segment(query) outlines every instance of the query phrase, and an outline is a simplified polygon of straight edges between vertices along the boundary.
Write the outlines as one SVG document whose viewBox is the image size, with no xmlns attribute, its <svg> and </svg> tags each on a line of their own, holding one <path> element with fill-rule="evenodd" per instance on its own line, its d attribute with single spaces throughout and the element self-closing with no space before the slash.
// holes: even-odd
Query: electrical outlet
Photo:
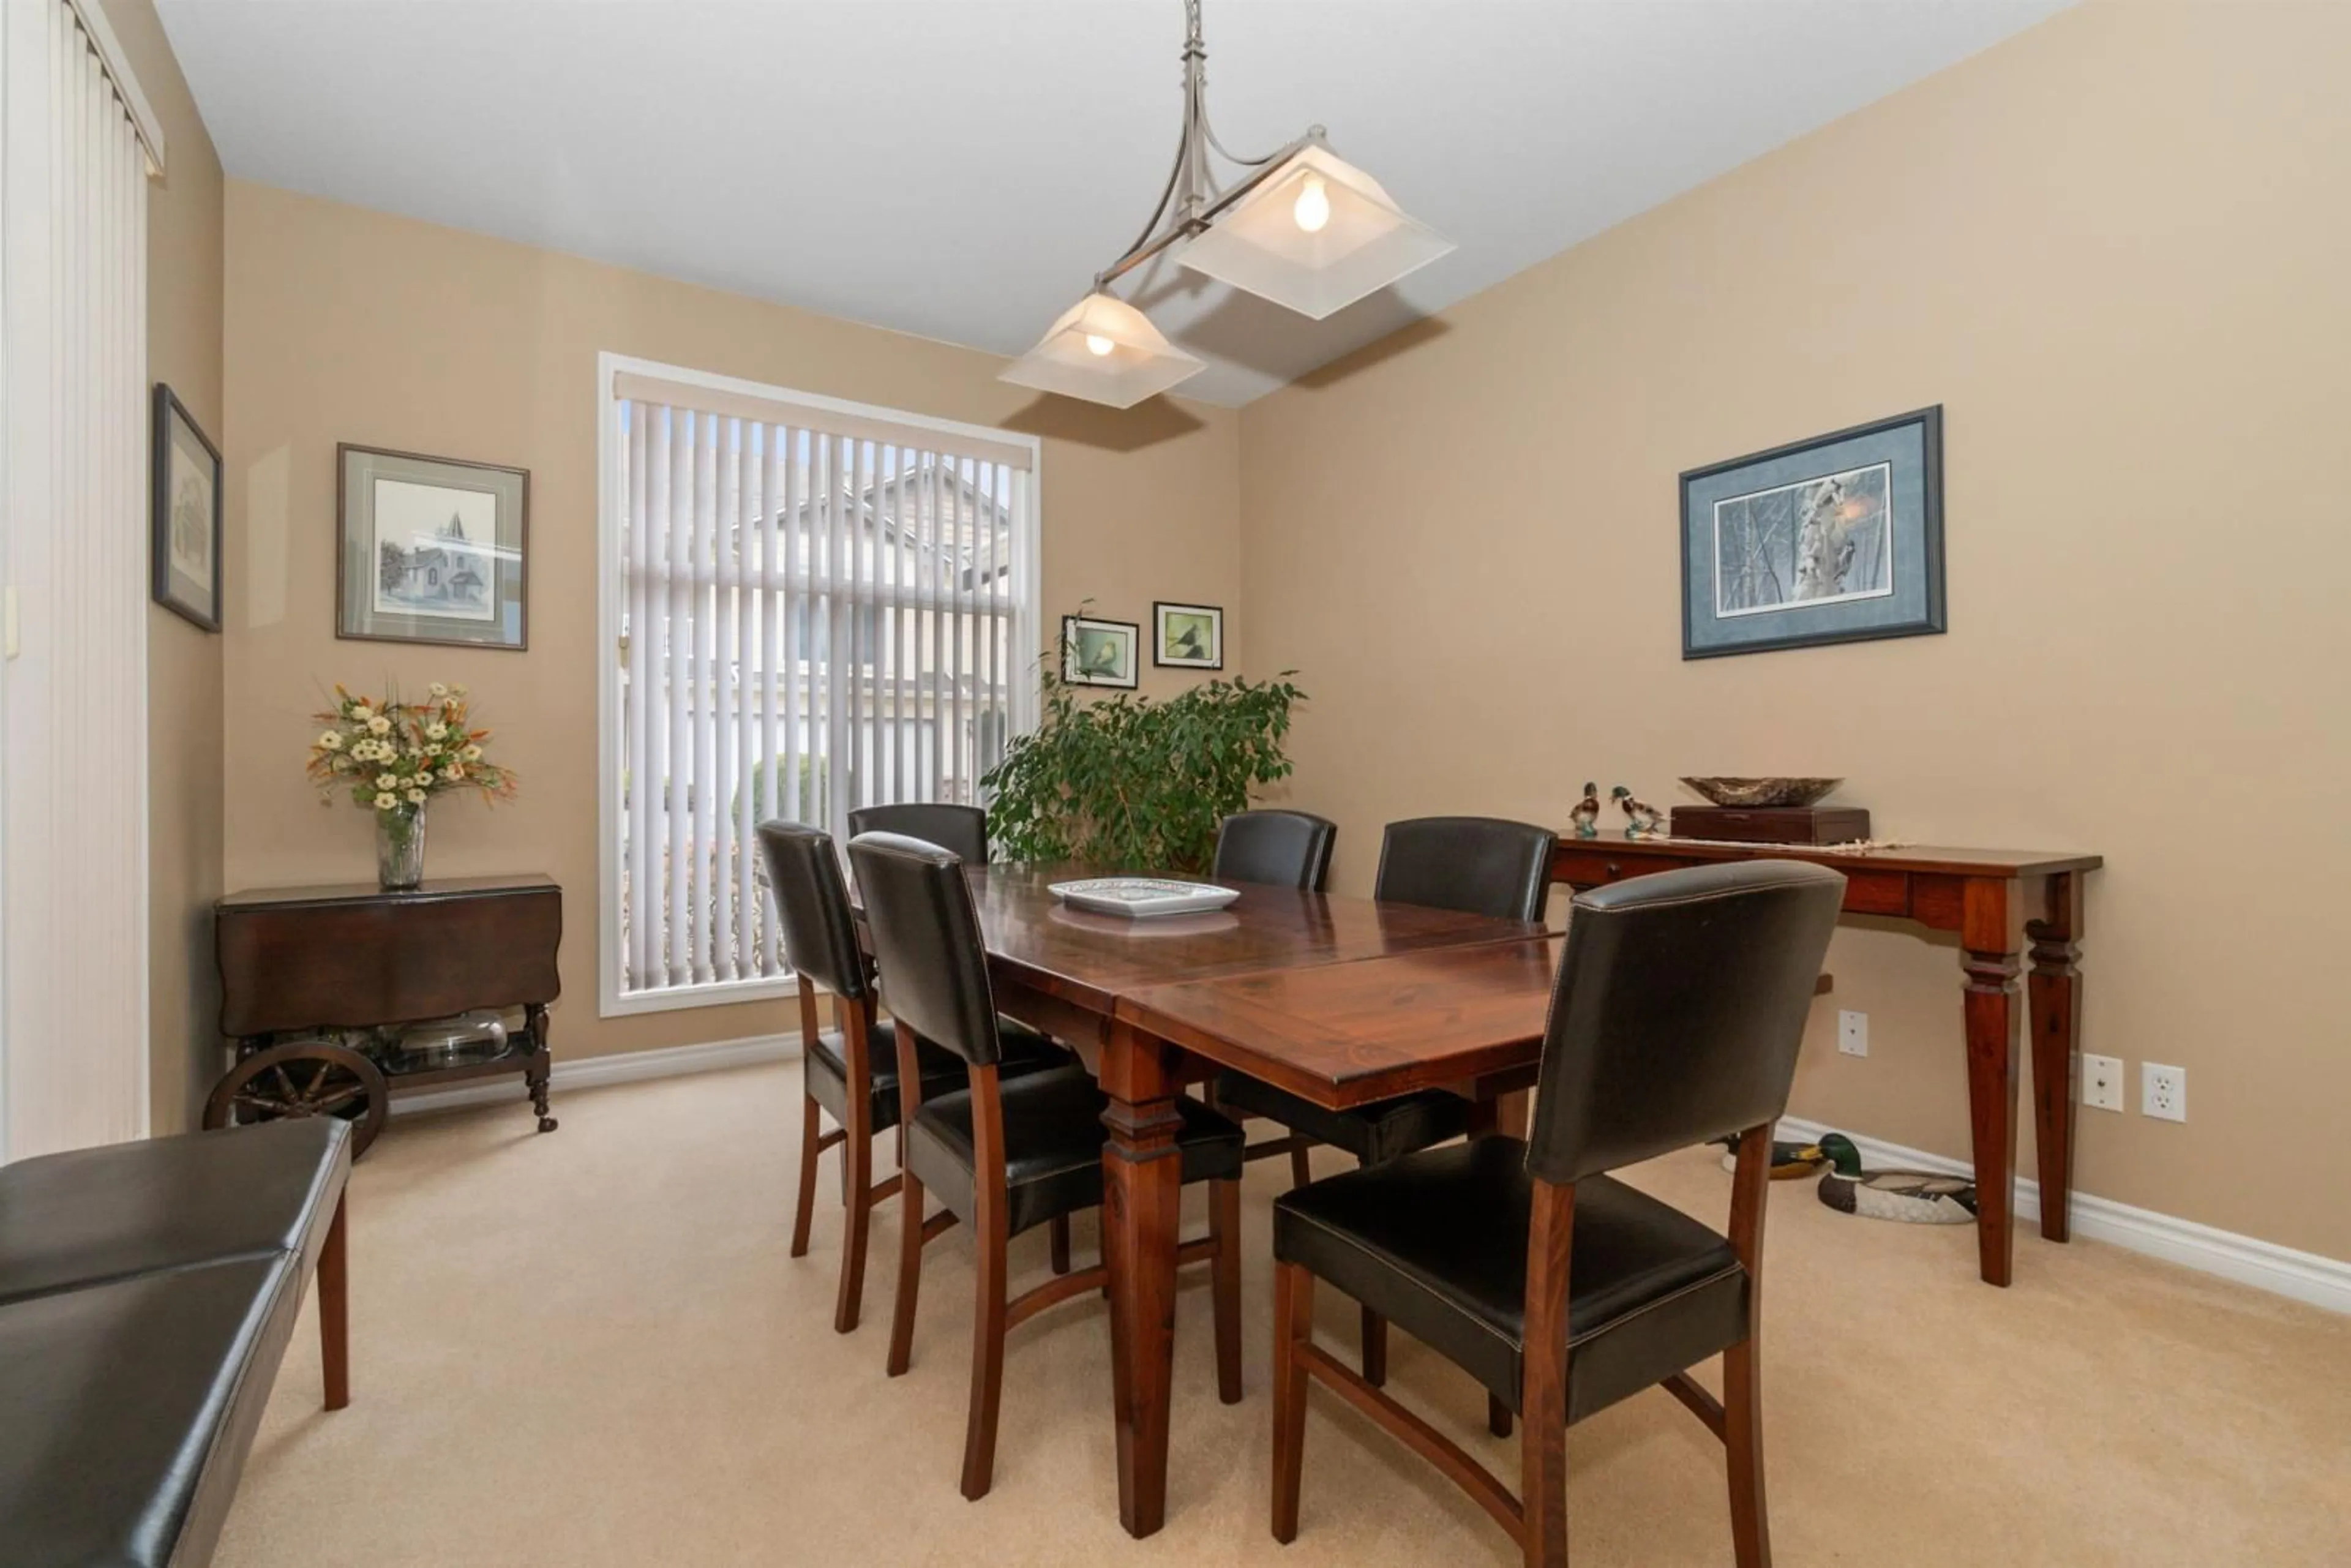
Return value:
<svg viewBox="0 0 2351 1568">
<path fill-rule="evenodd" d="M 2125 1109 L 2125 1065 L 2121 1058 L 2085 1053 L 2080 1057 L 2080 1102 L 2083 1105 L 2120 1113 Z"/>
<path fill-rule="evenodd" d="M 2142 1113 L 2148 1117 L 2180 1122 L 2186 1122 L 2185 1069 L 2151 1062 L 2142 1063 Z"/>
<path fill-rule="evenodd" d="M 1856 1057 L 1866 1057 L 1868 1053 L 1868 1021 L 1866 1012 L 1847 1009 L 1839 1011 L 1838 1048 L 1841 1053 Z"/>
</svg>

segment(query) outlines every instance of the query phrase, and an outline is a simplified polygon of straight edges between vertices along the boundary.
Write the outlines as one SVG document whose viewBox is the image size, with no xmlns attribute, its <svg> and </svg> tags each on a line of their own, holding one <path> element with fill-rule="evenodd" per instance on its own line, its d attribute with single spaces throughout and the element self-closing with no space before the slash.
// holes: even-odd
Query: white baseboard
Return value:
<svg viewBox="0 0 2351 1568">
<path fill-rule="evenodd" d="M 2351 1313 L 2351 1264 L 2077 1191 L 2072 1197 L 2072 1229 L 2076 1236 L 2103 1241 L 2338 1312 Z M 1972 1175 L 1969 1163 L 1844 1131 L 1868 1166 L 1924 1170 L 1963 1176 Z M 2017 1181 L 2015 1218 L 2020 1224 L 2040 1218 L 2038 1182 L 2021 1176 Z M 1781 1137 L 1809 1142 L 1835 1128 L 1802 1118 L 1782 1117 L 1778 1127 Z"/>
<path fill-rule="evenodd" d="M 569 1060 L 558 1055 L 551 1069 L 550 1089 L 562 1092 L 751 1065 L 798 1057 L 801 1049 L 797 1032 Z M 520 1094 L 517 1080 L 500 1076 L 443 1092 L 394 1098 L 389 1106 L 392 1113 L 401 1114 L 513 1101 Z"/>
</svg>

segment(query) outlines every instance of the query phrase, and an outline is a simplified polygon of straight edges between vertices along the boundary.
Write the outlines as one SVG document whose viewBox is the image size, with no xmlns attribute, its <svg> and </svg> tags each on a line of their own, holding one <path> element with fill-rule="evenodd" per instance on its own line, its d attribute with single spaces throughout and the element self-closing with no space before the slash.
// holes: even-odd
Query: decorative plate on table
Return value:
<svg viewBox="0 0 2351 1568">
<path fill-rule="evenodd" d="M 1239 897 L 1238 889 L 1184 881 L 1135 877 L 1109 877 L 1050 884 L 1050 892 L 1069 905 L 1095 913 L 1136 917 L 1199 913 L 1225 908 Z"/>
</svg>

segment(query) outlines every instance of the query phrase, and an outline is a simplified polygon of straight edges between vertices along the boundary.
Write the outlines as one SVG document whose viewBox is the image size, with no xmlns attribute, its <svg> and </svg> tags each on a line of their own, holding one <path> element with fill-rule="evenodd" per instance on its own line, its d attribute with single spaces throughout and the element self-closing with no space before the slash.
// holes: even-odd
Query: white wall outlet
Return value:
<svg viewBox="0 0 2351 1568">
<path fill-rule="evenodd" d="M 2080 1102 L 2083 1105 L 2120 1113 L 2125 1109 L 2125 1065 L 2121 1058 L 2085 1053 L 2080 1057 Z"/>
<path fill-rule="evenodd" d="M 1868 1053 L 1868 1019 L 1865 1012 L 1843 1009 L 1839 1013 L 1838 1049 L 1842 1054 L 1857 1057 L 1866 1057 Z"/>
<path fill-rule="evenodd" d="M 2148 1117 L 2180 1122 L 2186 1122 L 2185 1069 L 2151 1062 L 2142 1063 L 2142 1113 Z"/>
</svg>

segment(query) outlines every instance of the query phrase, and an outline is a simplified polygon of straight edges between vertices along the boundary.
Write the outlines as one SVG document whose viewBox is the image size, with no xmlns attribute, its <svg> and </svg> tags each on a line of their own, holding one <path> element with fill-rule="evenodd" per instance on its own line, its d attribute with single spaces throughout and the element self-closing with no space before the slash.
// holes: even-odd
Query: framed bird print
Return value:
<svg viewBox="0 0 2351 1568">
<path fill-rule="evenodd" d="M 1224 664 L 1222 650 L 1222 612 L 1220 607 L 1155 602 L 1154 606 L 1155 666 L 1221 670 Z"/>
<path fill-rule="evenodd" d="M 1941 490 L 1941 409 L 1936 406 L 1688 471 L 1680 476 L 1684 659 L 1689 659 L 1939 632 L 1945 630 Z"/>
<path fill-rule="evenodd" d="M 1140 628 L 1134 624 L 1072 615 L 1062 618 L 1062 681 L 1069 685 L 1134 688 L 1139 685 L 1138 653 Z"/>
</svg>

